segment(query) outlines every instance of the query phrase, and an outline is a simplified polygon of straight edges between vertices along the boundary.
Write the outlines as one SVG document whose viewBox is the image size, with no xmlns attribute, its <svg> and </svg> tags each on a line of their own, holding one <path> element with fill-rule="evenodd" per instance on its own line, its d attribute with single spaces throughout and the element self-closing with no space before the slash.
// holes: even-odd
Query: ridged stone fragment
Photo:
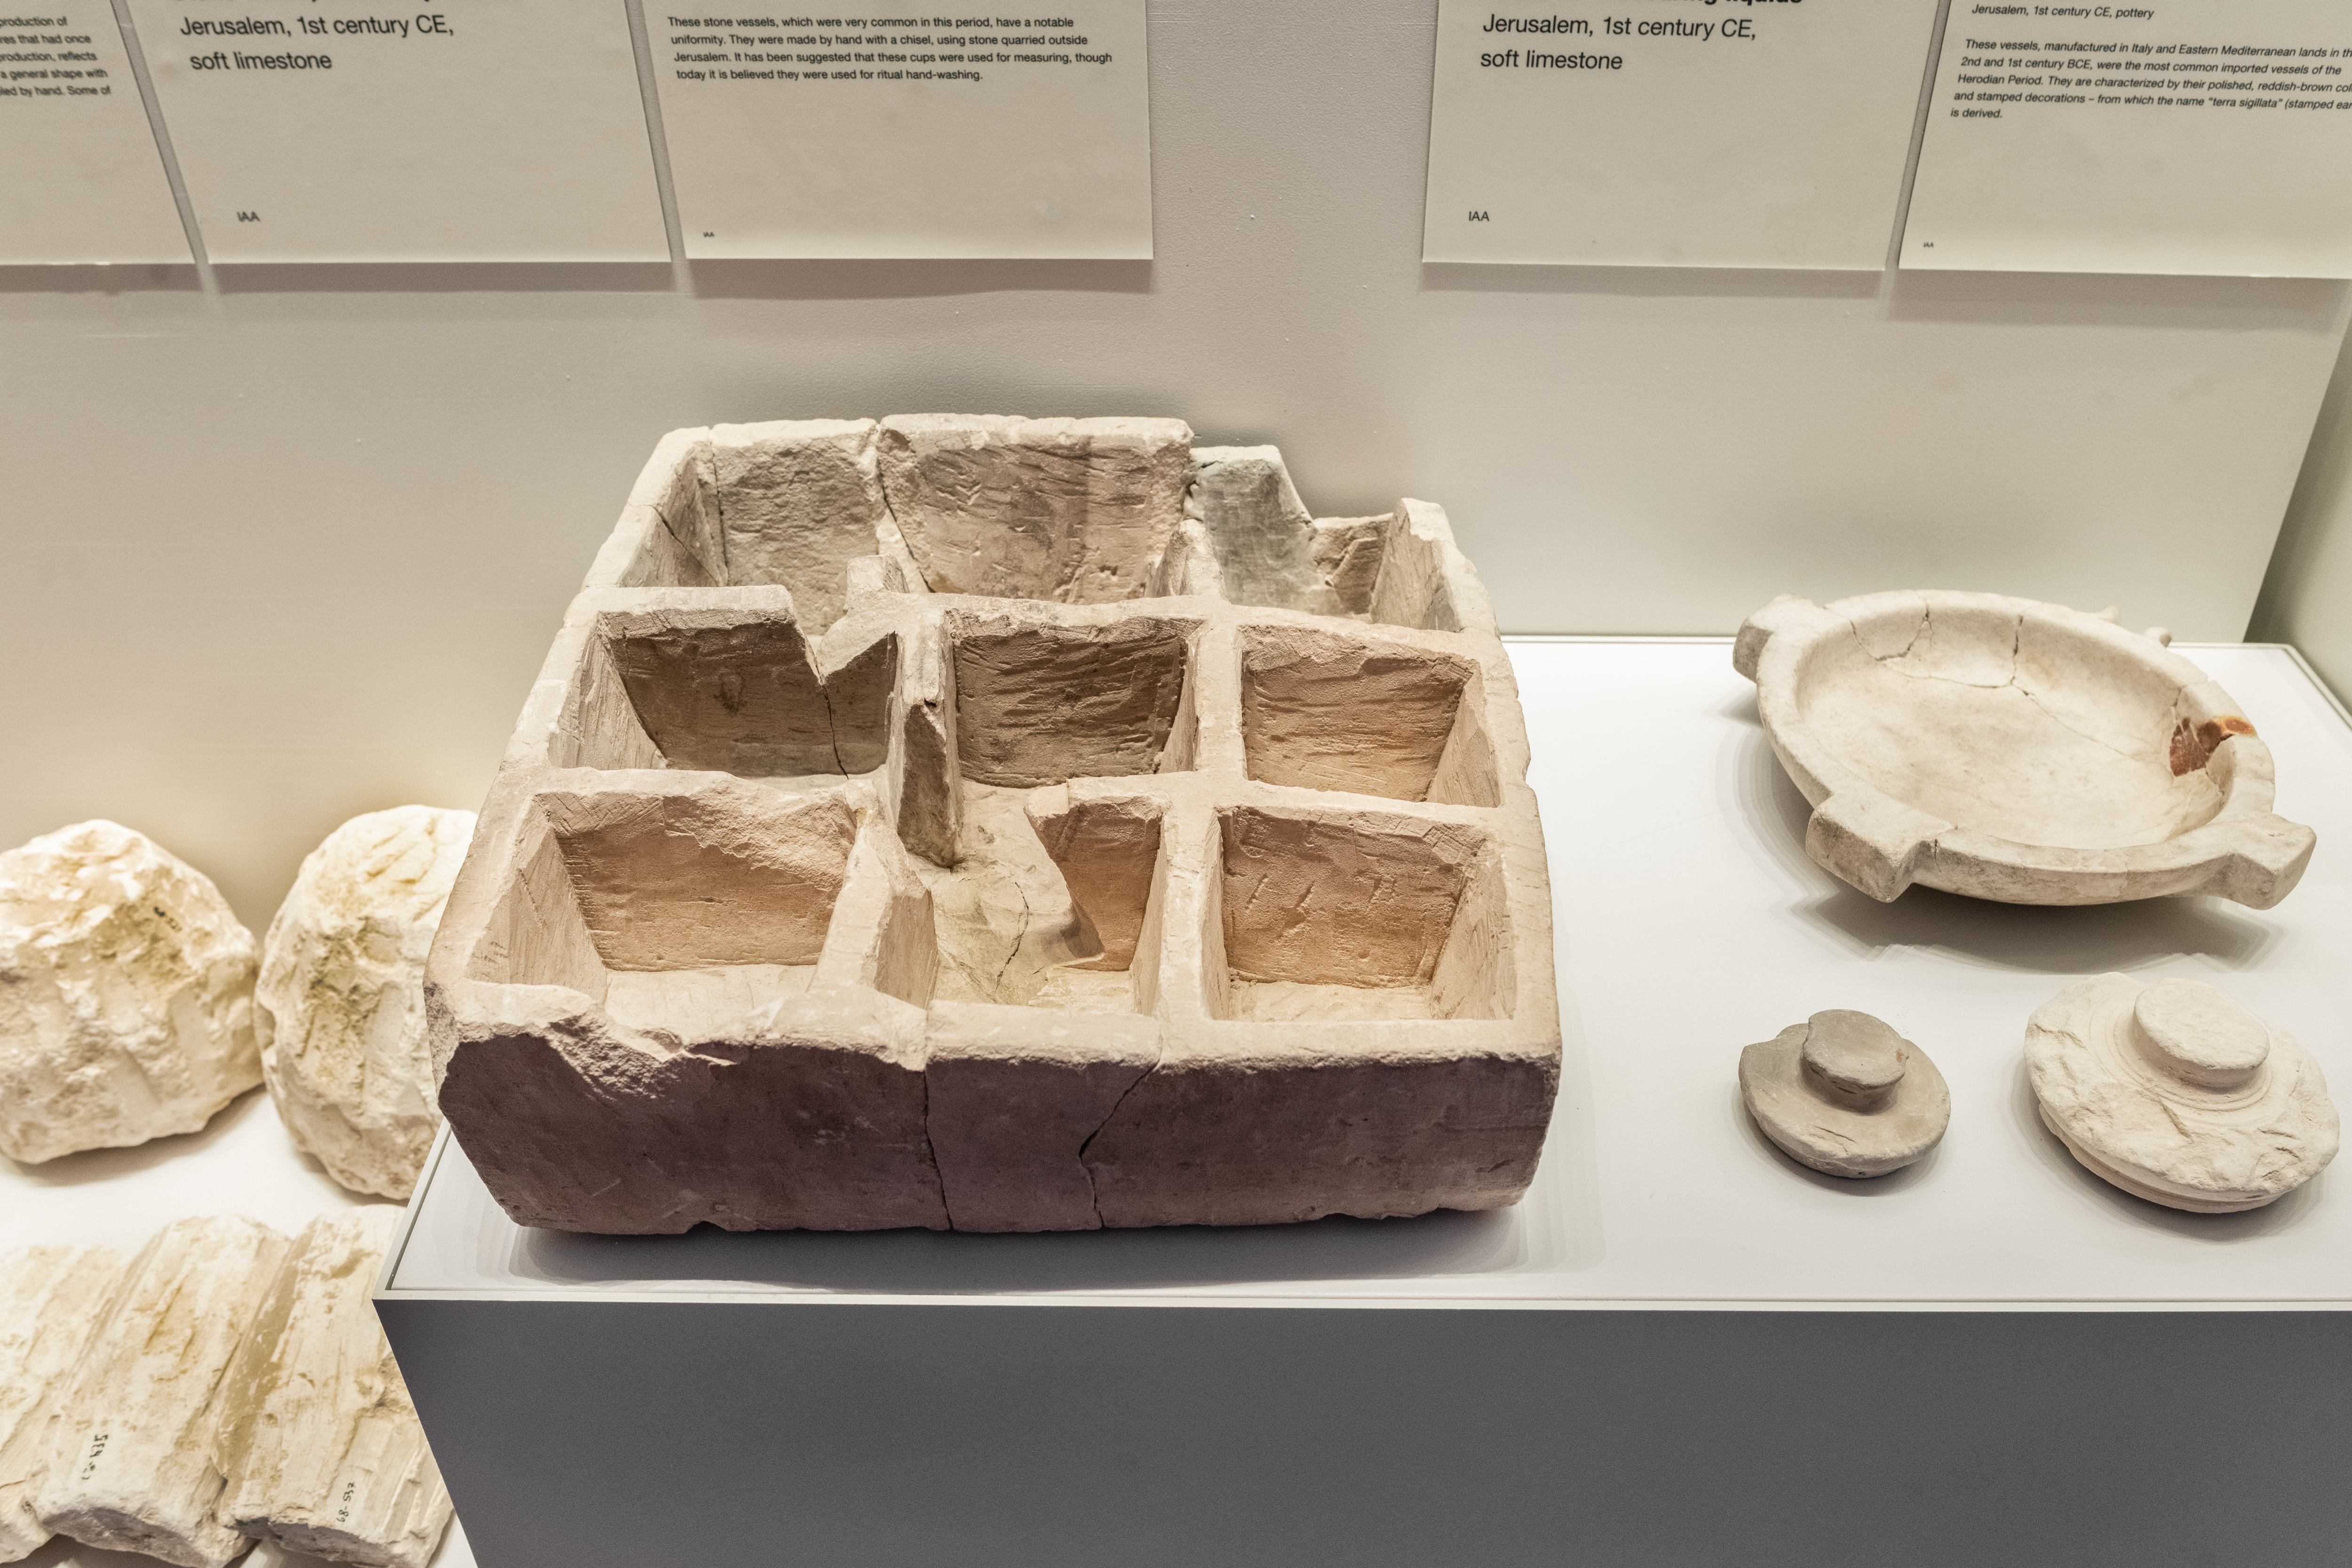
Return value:
<svg viewBox="0 0 2352 1568">
<path fill-rule="evenodd" d="M 422 967 L 475 824 L 474 813 L 412 805 L 361 816 L 342 825 L 309 856 L 266 937 L 256 1016 L 264 1071 L 283 1121 L 298 1146 L 318 1158 L 335 1180 L 354 1190 L 406 1199 L 440 1121 L 432 1100 L 432 1068 L 423 1005 Z"/>
<path fill-rule="evenodd" d="M 2172 977 L 2146 984 L 2118 973 L 2075 982 L 2032 1014 L 2026 1037 L 2026 1058 L 2042 1120 L 2084 1167 L 2125 1192 L 2160 1205 L 2196 1213 L 2231 1213 L 2265 1205 L 2309 1181 L 2330 1163 L 2339 1149 L 2340 1125 L 2316 1060 L 2289 1034 L 2244 1010 L 2219 989 L 2200 981 Z"/>
<path fill-rule="evenodd" d="M 35 1552 L 53 1534 L 40 1523 L 33 1507 L 32 1484 L 43 1461 L 48 1419 L 121 1272 L 121 1255 L 103 1247 L 33 1247 L 0 1255 L 0 1562 L 15 1562 Z"/>
<path fill-rule="evenodd" d="M 222 1521 L 247 1535 L 315 1557 L 378 1568 L 426 1568 L 451 1517 L 451 1502 L 369 1298 L 374 1276 L 402 1215 L 394 1206 L 373 1205 L 319 1217 L 299 1237 L 262 1312 L 232 1381 L 236 1415 L 221 1445 L 222 1467 L 231 1478 L 217 1513 Z"/>
<path fill-rule="evenodd" d="M 288 1251 L 287 1238 L 248 1218 L 215 1216 L 177 1220 L 151 1238 L 118 1288 L 49 1428 L 46 1469 L 36 1488 L 41 1526 L 94 1547 L 146 1553 L 184 1568 L 226 1568 L 250 1542 L 215 1517 L 226 1481 L 215 1457 L 229 1407 L 230 1375 Z"/>
<path fill-rule="evenodd" d="M 261 1077 L 251 1017 L 257 945 L 210 880 L 144 837 L 110 822 L 94 819 L 38 838 L 0 856 L 0 1154 L 34 1163 L 87 1149 L 137 1145 L 158 1137 L 196 1131 Z"/>
</svg>

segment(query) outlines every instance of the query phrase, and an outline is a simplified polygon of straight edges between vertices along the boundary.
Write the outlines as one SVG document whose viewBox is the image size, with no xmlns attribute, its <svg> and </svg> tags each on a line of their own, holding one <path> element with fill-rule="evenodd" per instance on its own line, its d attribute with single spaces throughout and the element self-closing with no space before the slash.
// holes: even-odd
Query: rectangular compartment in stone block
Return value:
<svg viewBox="0 0 2352 1568">
<path fill-rule="evenodd" d="M 841 616 L 847 602 L 850 563 L 877 556 L 912 566 L 883 497 L 877 464 L 877 424 L 870 420 L 811 420 L 719 426 L 675 433 L 663 442 L 632 495 L 632 504 L 650 514 L 629 560 L 618 563 L 609 583 L 630 587 L 782 587 L 789 591 L 802 624 L 819 636 Z"/>
<path fill-rule="evenodd" d="M 1248 807 L 1220 809 L 1215 919 L 1223 949 L 1223 976 L 1210 975 L 1213 1008 L 1222 977 L 1223 1016 L 1238 1020 L 1288 1022 L 1352 1019 L 1495 1019 L 1510 1017 L 1516 992 L 1507 891 L 1498 852 L 1488 833 L 1471 826 L 1336 808 L 1281 814 Z"/>
<path fill-rule="evenodd" d="M 551 792 L 537 797 L 519 844 L 514 873 L 472 963 L 473 977 L 509 984 L 565 986 L 600 1003 L 616 1021 L 686 1036 L 810 990 L 847 874 L 858 826 L 855 811 L 840 798 L 779 799 L 769 812 L 750 812 L 727 796 Z"/>
<path fill-rule="evenodd" d="M 1145 418 L 1032 419 L 994 416 L 916 415 L 889 416 L 880 423 L 877 444 L 879 473 L 888 509 L 925 583 L 935 593 L 1080 605 L 1147 597 L 1181 511 L 1193 468 L 1190 429 L 1180 420 Z"/>
<path fill-rule="evenodd" d="M 558 727 L 551 760 L 555 765 L 609 769 L 656 768 L 722 772 L 752 778 L 859 774 L 881 766 L 887 756 L 892 699 L 898 677 L 898 638 L 883 636 L 831 671 L 819 673 L 813 648 L 792 614 L 780 605 L 768 611 L 667 607 L 602 614 L 588 638 Z"/>
<path fill-rule="evenodd" d="M 1159 962 L 1157 927 L 1149 921 L 1160 874 L 1160 805 L 1149 798 L 1072 800 L 1066 787 L 1023 791 L 966 784 L 958 858 L 951 868 L 917 862 L 915 869 L 931 894 L 941 959 L 938 994 L 943 1000 L 1101 1014 L 1147 1011 Z"/>
<path fill-rule="evenodd" d="M 1493 752 L 1486 731 L 1482 685 L 1475 664 L 1456 655 L 1336 631 L 1286 626 L 1245 626 L 1241 633 L 1243 730 L 1249 777 L 1278 785 L 1487 807 L 1499 804 Z"/>
<path fill-rule="evenodd" d="M 963 779 L 992 786 L 1024 788 L 1061 784 L 1074 778 L 1141 775 L 1188 770 L 1192 765 L 1192 715 L 1188 694 L 1192 623 L 1154 616 L 1135 616 L 1084 626 L 1025 623 L 950 615 L 958 760 Z"/>
</svg>

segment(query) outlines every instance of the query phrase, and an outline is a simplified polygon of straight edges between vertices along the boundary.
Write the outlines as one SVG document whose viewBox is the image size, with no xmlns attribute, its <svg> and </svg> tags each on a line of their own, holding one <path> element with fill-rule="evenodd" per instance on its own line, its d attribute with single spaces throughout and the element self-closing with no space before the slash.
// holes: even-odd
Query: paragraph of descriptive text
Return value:
<svg viewBox="0 0 2352 1568">
<path fill-rule="evenodd" d="M 1093 49 L 1075 16 L 905 16 L 832 17 L 800 16 L 668 17 L 675 76 L 684 81 L 793 83 L 982 81 L 993 70 L 1108 66 L 1114 57 L 1108 49 Z"/>
<path fill-rule="evenodd" d="M 113 83 L 99 55 L 96 35 L 65 15 L 0 16 L 0 98 L 37 101 L 111 96 Z"/>
<path fill-rule="evenodd" d="M 2111 30 L 2105 37 L 2021 28 L 1994 19 L 2034 14 L 2052 22 L 2084 7 L 1977 5 L 1948 47 L 1960 50 L 1948 109 L 1949 119 L 1998 121 L 2049 105 L 2111 111 L 2189 110 L 2269 113 L 2273 112 L 2352 110 L 2352 26 L 2338 44 L 2210 43 L 2161 37 L 2156 10 L 2101 7 Z"/>
</svg>

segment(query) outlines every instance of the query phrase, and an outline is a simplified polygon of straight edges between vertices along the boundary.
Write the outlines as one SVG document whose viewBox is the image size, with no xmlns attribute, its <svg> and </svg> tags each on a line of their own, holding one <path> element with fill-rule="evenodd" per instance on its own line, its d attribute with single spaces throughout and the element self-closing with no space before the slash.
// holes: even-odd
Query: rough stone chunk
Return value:
<svg viewBox="0 0 2352 1568">
<path fill-rule="evenodd" d="M 936 592 L 1087 604 L 1128 600 L 1145 594 L 1181 513 L 1192 467 L 1190 428 L 1179 420 L 1144 418 L 1027 419 L 990 416 L 894 416 L 880 423 L 879 471 L 891 510 L 929 585 Z"/>
<path fill-rule="evenodd" d="M 2219 989 L 2201 982 L 2171 978 L 2146 985 L 2121 973 L 2077 982 L 2035 1012 L 2029 1025 L 2025 1055 L 2042 1120 L 2084 1167 L 2126 1193 L 2171 1207 L 2199 1213 L 2234 1212 L 2266 1205 L 2315 1176 L 2338 1152 L 2340 1124 L 2316 1063 L 2291 1036 L 2241 1008 Z"/>
<path fill-rule="evenodd" d="M 296 882 L 268 930 L 257 998 L 256 1021 L 266 1078 L 291 1137 L 347 1188 L 404 1199 L 409 1195 L 439 1122 L 423 1000 L 423 965 L 475 824 L 474 813 L 406 806 L 356 817 L 337 829 L 304 862 Z"/>
<path fill-rule="evenodd" d="M 222 1442 L 222 1467 L 231 1479 L 216 1512 L 221 1521 L 249 1536 L 316 1557 L 379 1568 L 426 1568 L 451 1517 L 451 1502 L 369 1298 L 375 1273 L 402 1215 L 394 1207 L 376 1205 L 319 1217 L 298 1238 L 232 1379 L 238 1413 Z"/>
<path fill-rule="evenodd" d="M 128 1146 L 201 1129 L 220 1109 L 262 1079 L 251 1014 L 257 945 L 210 880 L 142 835 L 98 819 L 64 828 L 0 856 L 0 1153 L 30 1163 L 88 1149 Z"/>
<path fill-rule="evenodd" d="M 15 1562 L 38 1549 L 52 1534 L 34 1511 L 33 1485 L 44 1458 L 48 1419 L 121 1272 L 121 1257 L 105 1247 L 34 1247 L 0 1255 L 0 1562 Z"/>
<path fill-rule="evenodd" d="M 1949 1093 L 1940 1073 L 1924 1052 L 1879 1019 L 1853 1010 L 1820 1012 L 1768 1042 L 1746 1047 L 1738 1065 L 1742 1100 L 1760 1129 L 1790 1157 L 1826 1174 L 1856 1179 L 1884 1175 L 1920 1161 L 1941 1142 L 1949 1121 Z"/>
<path fill-rule="evenodd" d="M 287 1254 L 287 1238 L 248 1218 L 218 1216 L 177 1220 L 152 1237 L 120 1285 L 51 1426 L 37 1506 L 42 1526 L 92 1546 L 148 1553 L 182 1568 L 226 1568 L 250 1542 L 214 1516 L 226 1482 L 216 1459 L 220 1436 L 232 1414 L 230 1374 Z"/>
</svg>

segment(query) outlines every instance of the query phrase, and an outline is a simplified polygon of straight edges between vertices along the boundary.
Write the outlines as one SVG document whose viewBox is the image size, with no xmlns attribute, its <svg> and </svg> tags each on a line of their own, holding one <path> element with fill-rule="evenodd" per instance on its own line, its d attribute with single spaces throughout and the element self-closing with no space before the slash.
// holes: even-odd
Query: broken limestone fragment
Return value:
<svg viewBox="0 0 2352 1568">
<path fill-rule="evenodd" d="M 1949 1092 L 1937 1068 L 1923 1051 L 1876 1017 L 1856 1011 L 1832 1009 L 1783 1031 L 1772 1040 L 1745 1047 L 1738 1065 L 1742 1101 L 1762 1131 L 1790 1157 L 1813 1169 L 1840 1177 L 1866 1178 L 1885 1174 L 1922 1160 L 1943 1138 L 1949 1120 Z"/>
<path fill-rule="evenodd" d="M 45 1459 L 48 1420 L 121 1273 L 122 1258 L 109 1247 L 33 1247 L 0 1255 L 0 1563 L 16 1562 L 39 1548 L 54 1532 L 41 1524 L 34 1509 L 33 1484 Z"/>
<path fill-rule="evenodd" d="M 1271 447 L 1192 450 L 1179 422 L 929 416 L 685 430 L 663 439 L 574 605 L 510 744 L 425 968 L 440 1105 L 475 1172 L 517 1223 L 606 1234 L 774 1228 L 1024 1231 L 1406 1215 L 1517 1202 L 1543 1148 L 1560 1058 L 1544 850 L 1512 674 L 1486 595 L 1438 507 L 1408 500 L 1382 517 L 1315 521 Z M 884 505 L 875 506 L 860 456 L 870 440 Z"/>
<path fill-rule="evenodd" d="M 452 1514 L 450 1500 L 370 1300 L 370 1289 L 402 1212 L 389 1205 L 372 1205 L 315 1219 L 297 1240 L 258 1318 L 231 1382 L 235 1415 L 221 1442 L 221 1467 L 230 1479 L 217 1509 L 219 1520 L 247 1535 L 315 1557 L 378 1568 L 426 1568 Z"/>
<path fill-rule="evenodd" d="M 49 1427 L 46 1469 L 37 1488 L 37 1511 L 44 1527 L 95 1547 L 147 1553 L 182 1568 L 224 1568 L 250 1543 L 214 1516 L 225 1484 L 216 1452 L 229 1410 L 230 1373 L 289 1247 L 285 1237 L 247 1218 L 217 1216 L 175 1221 L 150 1240 L 119 1285 Z"/>
<path fill-rule="evenodd" d="M 251 1014 L 257 946 L 211 881 L 141 835 L 102 819 L 71 826 L 0 855 L 0 1154 L 32 1163 L 83 1150 L 135 1145 L 161 1136 L 197 1131 L 232 1100 L 261 1080 Z"/>
<path fill-rule="evenodd" d="M 2245 1011 L 2215 986 L 2182 978 L 2147 984 L 2112 973 L 2074 984 L 2035 1012 L 2028 1027 L 2025 1056 L 2042 1121 L 2086 1168 L 2124 1191 L 2170 1207 L 2201 1213 L 2234 1212 L 2265 1205 L 2308 1181 L 2330 1162 L 2338 1149 L 2339 1123 L 2318 1066 L 2292 1037 Z"/>
<path fill-rule="evenodd" d="M 2313 830 L 2273 814 L 2273 759 L 2229 694 L 2158 639 L 2063 606 L 1988 594 L 1900 591 L 1819 605 L 1784 595 L 1750 616 L 1737 638 L 1735 666 L 1757 683 L 1759 717 L 1780 763 L 1813 807 L 1805 848 L 1814 861 L 1873 898 L 1892 901 L 1914 882 L 1984 900 L 2023 904 L 2081 905 L 2202 893 L 2267 910 L 2296 886 L 2315 847 Z"/>
<path fill-rule="evenodd" d="M 476 820 L 473 813 L 406 806 L 362 816 L 340 826 L 304 861 L 295 884 L 269 927 L 256 998 L 256 1021 L 266 1078 L 291 1138 L 347 1188 L 404 1199 L 409 1195 L 440 1120 L 432 1103 L 431 1061 L 423 1003 L 423 964 Z"/>
</svg>

